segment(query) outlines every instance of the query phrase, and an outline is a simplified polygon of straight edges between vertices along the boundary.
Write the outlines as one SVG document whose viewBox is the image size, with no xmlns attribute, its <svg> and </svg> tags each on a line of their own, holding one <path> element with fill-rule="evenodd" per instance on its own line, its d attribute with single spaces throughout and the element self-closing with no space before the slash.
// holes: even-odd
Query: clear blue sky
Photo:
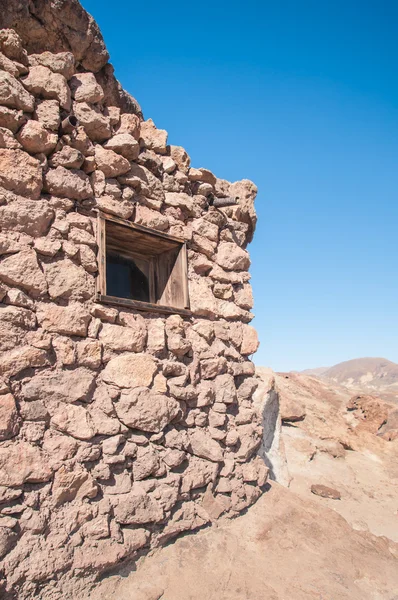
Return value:
<svg viewBox="0 0 398 600">
<path fill-rule="evenodd" d="M 396 1 L 339 0 L 331 2 L 315 0 L 259 1 L 146 2 L 82 0 L 84 7 L 95 17 L 101 28 L 118 78 L 142 105 L 146 119 L 152 117 L 158 127 L 168 129 L 170 143 L 185 146 L 191 157 L 193 166 L 210 168 L 217 176 L 231 180 L 252 179 L 259 188 L 256 204 L 259 220 L 255 238 L 249 249 L 252 257 L 252 281 L 255 297 L 254 321 L 262 343 L 254 361 L 281 371 L 329 365 L 360 356 L 383 356 L 398 363 L 398 5 Z"/>
</svg>

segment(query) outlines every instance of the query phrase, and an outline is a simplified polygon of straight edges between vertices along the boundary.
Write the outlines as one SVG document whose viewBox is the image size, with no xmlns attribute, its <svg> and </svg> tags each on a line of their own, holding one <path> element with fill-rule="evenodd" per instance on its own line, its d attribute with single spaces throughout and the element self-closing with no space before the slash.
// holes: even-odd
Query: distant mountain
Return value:
<svg viewBox="0 0 398 600">
<path fill-rule="evenodd" d="M 328 368 L 307 369 L 302 373 L 310 375 L 353 389 L 370 393 L 376 393 L 388 400 L 398 401 L 398 364 L 383 358 L 364 357 L 343 362 Z"/>
</svg>

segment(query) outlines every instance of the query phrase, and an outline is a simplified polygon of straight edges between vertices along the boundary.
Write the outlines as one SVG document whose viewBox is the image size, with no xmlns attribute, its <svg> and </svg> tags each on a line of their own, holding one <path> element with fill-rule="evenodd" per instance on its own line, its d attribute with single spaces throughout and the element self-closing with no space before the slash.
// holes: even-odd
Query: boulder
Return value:
<svg viewBox="0 0 398 600">
<path fill-rule="evenodd" d="M 24 399 L 29 401 L 40 400 L 48 400 L 69 403 L 88 401 L 95 386 L 95 374 L 88 370 L 82 367 L 71 370 L 65 370 L 39 374 L 23 384 L 22 391 Z"/>
<path fill-rule="evenodd" d="M 126 425 L 131 428 L 149 432 L 157 433 L 161 431 L 178 415 L 180 408 L 179 402 L 162 394 L 158 394 L 151 392 L 147 387 L 140 387 L 130 391 L 124 391 L 115 407 L 119 419 Z"/>
<path fill-rule="evenodd" d="M 184 173 L 187 174 L 189 170 L 190 164 L 190 158 L 185 149 L 179 146 L 170 145 L 170 155 L 173 160 L 177 165 L 179 170 Z"/>
<path fill-rule="evenodd" d="M 57 132 L 60 122 L 60 109 L 58 101 L 53 99 L 51 100 L 42 100 L 38 99 L 36 102 L 35 116 L 38 121 L 46 128 Z"/>
<path fill-rule="evenodd" d="M 39 161 L 22 150 L 0 149 L 0 185 L 6 189 L 21 195 L 29 197 L 33 199 L 38 199 L 42 188 L 42 170 Z"/>
<path fill-rule="evenodd" d="M 0 71 L 0 104 L 4 106 L 25 111 L 31 113 L 33 112 L 35 104 L 34 97 L 28 93 L 19 80 L 9 73 L 5 71 Z"/>
<path fill-rule="evenodd" d="M 132 202 L 119 200 L 115 199 L 110 196 L 102 196 L 96 198 L 96 203 L 98 208 L 103 212 L 117 216 L 127 220 L 131 217 L 134 211 L 134 206 Z"/>
<path fill-rule="evenodd" d="M 259 346 L 258 334 L 254 327 L 250 325 L 244 325 L 242 330 L 243 334 L 241 347 L 240 351 L 242 355 L 247 356 L 255 353 Z"/>
<path fill-rule="evenodd" d="M 129 172 L 119 177 L 119 182 L 124 185 L 130 186 L 135 189 L 137 193 L 145 197 L 153 199 L 162 202 L 164 199 L 165 195 L 162 184 L 148 169 L 135 163 L 131 163 L 131 168 Z"/>
<path fill-rule="evenodd" d="M 16 110 L 0 105 L 0 126 L 10 129 L 14 133 L 26 122 L 27 118 L 24 114 L 22 110 Z"/>
<path fill-rule="evenodd" d="M 98 107 L 90 105 L 84 102 L 74 102 L 74 114 L 84 128 L 85 131 L 90 140 L 97 142 L 102 142 L 112 137 L 112 131 L 110 119 L 102 113 Z"/>
<path fill-rule="evenodd" d="M 117 351 L 124 351 L 141 352 L 144 350 L 146 341 L 146 329 L 141 327 L 139 322 L 135 328 L 122 326 L 113 324 L 105 323 L 102 327 L 99 334 L 99 338 L 105 346 Z"/>
<path fill-rule="evenodd" d="M 62 52 L 54 53 L 47 51 L 45 51 L 39 54 L 30 54 L 28 58 L 30 66 L 43 66 L 48 68 L 55 73 L 59 73 L 64 76 L 66 80 L 69 80 L 75 72 L 75 60 L 74 55 L 70 52 Z"/>
<path fill-rule="evenodd" d="M 198 428 L 191 431 L 189 431 L 190 447 L 193 454 L 201 458 L 215 462 L 223 462 L 223 451 L 219 443 L 212 438 L 208 432 Z"/>
<path fill-rule="evenodd" d="M 82 153 L 78 150 L 69 146 L 64 146 L 62 149 L 52 155 L 49 161 L 49 166 L 55 168 L 59 166 L 71 169 L 79 169 L 82 165 L 84 161 L 84 157 Z"/>
<path fill-rule="evenodd" d="M 37 317 L 40 324 L 45 331 L 58 333 L 66 335 L 74 335 L 84 337 L 87 335 L 87 330 L 91 317 L 85 308 L 79 304 L 71 304 L 66 307 L 58 306 L 52 303 L 48 304 L 42 304 L 37 307 Z"/>
<path fill-rule="evenodd" d="M 37 200 L 33 202 L 24 198 L 15 195 L 13 200 L 5 206 L 0 206 L 0 226 L 3 231 L 14 231 L 24 233 L 33 237 L 38 237 L 43 235 L 47 232 L 54 217 L 54 212 L 47 201 Z"/>
<path fill-rule="evenodd" d="M 48 155 L 55 147 L 59 137 L 54 133 L 50 133 L 39 121 L 29 120 L 22 128 L 17 135 L 18 140 L 26 151 L 32 154 L 42 153 Z"/>
<path fill-rule="evenodd" d="M 112 150 L 117 153 L 120 154 L 128 160 L 131 161 L 137 159 L 140 149 L 139 143 L 136 140 L 131 134 L 127 133 L 118 133 L 105 143 L 104 146 L 107 149 Z"/>
<path fill-rule="evenodd" d="M 69 86 L 71 90 L 72 96 L 77 102 L 85 102 L 94 104 L 102 102 L 104 98 L 104 93 L 102 87 L 97 82 L 93 73 L 77 73 L 71 77 L 69 81 Z"/>
<path fill-rule="evenodd" d="M 87 470 L 77 464 L 74 468 L 63 466 L 55 473 L 52 489 L 52 499 L 55 506 L 59 506 L 67 502 L 70 502 L 76 499 L 81 501 L 85 498 L 94 498 L 98 492 L 98 487 Z"/>
<path fill-rule="evenodd" d="M 21 145 L 10 130 L 4 127 L 0 127 L 0 148 L 5 148 L 13 150 L 16 149 L 21 149 L 22 147 Z"/>
<path fill-rule="evenodd" d="M 76 264 L 68 258 L 65 258 L 54 262 L 43 264 L 44 273 L 48 286 L 48 292 L 51 299 L 58 299 L 62 298 L 74 300 L 83 300 L 92 297 L 94 293 L 94 281 L 91 275 L 89 275 L 83 267 Z"/>
<path fill-rule="evenodd" d="M 93 196 L 93 191 L 91 186 L 89 177 L 82 171 L 74 169 L 67 169 L 59 165 L 56 169 L 51 169 L 45 174 L 44 181 L 44 186 L 46 191 L 51 194 L 76 200 L 83 200 Z"/>
<path fill-rule="evenodd" d="M 24 483 L 40 483 L 48 481 L 52 476 L 52 470 L 50 466 L 47 454 L 35 446 L 23 441 L 17 441 L 6 447 L 0 447 L 0 485 L 7 486 L 20 486 Z"/>
<path fill-rule="evenodd" d="M 14 397 L 9 393 L 0 396 L 0 442 L 11 438 L 18 434 L 19 427 L 19 421 L 17 409 Z"/>
<path fill-rule="evenodd" d="M 70 111 L 71 106 L 71 96 L 69 87 L 65 78 L 61 73 L 54 73 L 48 68 L 44 66 L 34 66 L 30 68 L 28 76 L 24 78 L 22 83 L 27 90 L 33 94 L 48 99 L 56 99 L 64 110 Z"/>
<path fill-rule="evenodd" d="M 160 154 L 166 154 L 167 139 L 168 133 L 164 130 L 157 129 L 152 119 L 147 119 L 149 120 L 141 122 L 140 132 L 140 136 L 144 143 L 145 147 L 156 152 Z"/>
<path fill-rule="evenodd" d="M 79 405 L 67 404 L 63 404 L 62 407 L 58 408 L 54 413 L 51 420 L 51 425 L 60 431 L 80 440 L 90 440 L 95 436 L 96 432 L 92 419 L 88 411 L 83 407 Z"/>
<path fill-rule="evenodd" d="M 216 257 L 216 261 L 220 266 L 228 271 L 238 271 L 247 270 L 250 265 L 250 259 L 248 253 L 234 243 L 230 242 L 223 242 L 219 244 Z"/>
<path fill-rule="evenodd" d="M 133 488 L 133 491 L 129 494 L 123 495 L 122 500 L 114 508 L 114 514 L 116 522 L 126 525 L 133 525 L 158 522 L 162 520 L 164 515 L 163 510 L 158 503 L 142 490 Z"/>
<path fill-rule="evenodd" d="M 105 382 L 124 388 L 149 387 L 157 370 L 157 365 L 155 361 L 151 356 L 144 354 L 133 354 L 129 353 L 111 359 L 102 373 L 102 377 Z"/>
<path fill-rule="evenodd" d="M 0 375 L 9 378 L 17 375 L 21 372 L 28 368 L 35 368 L 49 365 L 48 355 L 45 350 L 33 347 L 33 346 L 26 345 L 14 349 L 4 354 L 0 355 Z"/>
<path fill-rule="evenodd" d="M 117 134 L 126 133 L 130 134 L 137 140 L 139 140 L 140 134 L 140 120 L 138 116 L 134 114 L 124 113 L 120 115 L 120 124 L 117 130 Z"/>
<path fill-rule="evenodd" d="M 30 248 L 2 259 L 0 263 L 0 280 L 10 285 L 20 287 L 35 296 L 44 294 L 47 290 L 47 283 L 38 263 L 36 252 Z"/>
<path fill-rule="evenodd" d="M 95 150 L 95 157 L 97 168 L 103 172 L 107 178 L 112 177 L 117 177 L 126 173 L 130 170 L 130 164 L 128 160 L 119 154 L 118 154 L 112 150 L 108 150 L 99 145 L 96 145 Z"/>
</svg>

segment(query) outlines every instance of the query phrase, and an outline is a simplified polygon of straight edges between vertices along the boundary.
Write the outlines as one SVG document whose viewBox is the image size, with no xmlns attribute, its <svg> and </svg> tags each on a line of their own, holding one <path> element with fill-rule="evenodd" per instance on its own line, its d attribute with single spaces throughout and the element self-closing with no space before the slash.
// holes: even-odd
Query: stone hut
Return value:
<svg viewBox="0 0 398 600">
<path fill-rule="evenodd" d="M 218 519 L 236 516 L 257 499 L 267 479 L 267 469 L 257 453 L 261 440 L 261 419 L 253 409 L 252 396 L 258 385 L 250 357 L 258 347 L 257 334 L 250 324 L 252 303 L 247 246 L 255 230 L 255 185 L 246 180 L 230 184 L 203 168 L 193 168 L 184 148 L 167 144 L 167 132 L 144 120 L 138 103 L 124 91 L 114 77 L 103 40 L 94 21 L 77 2 L 11 1 L 0 15 L 0 331 L 0 593 L 3 598 L 68 598 L 60 583 L 82 575 L 91 578 L 123 561 Z"/>
</svg>

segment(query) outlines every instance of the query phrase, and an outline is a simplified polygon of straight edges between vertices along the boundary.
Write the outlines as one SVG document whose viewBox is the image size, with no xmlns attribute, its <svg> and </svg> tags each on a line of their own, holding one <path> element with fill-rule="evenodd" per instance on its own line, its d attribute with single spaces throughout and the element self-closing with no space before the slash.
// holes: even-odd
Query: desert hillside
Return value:
<svg viewBox="0 0 398 600">
<path fill-rule="evenodd" d="M 398 364 L 383 358 L 364 357 L 342 362 L 331 367 L 321 367 L 312 369 L 308 369 L 302 372 L 303 375 L 311 375 L 355 390 L 376 393 L 388 401 L 398 402 Z"/>
</svg>

